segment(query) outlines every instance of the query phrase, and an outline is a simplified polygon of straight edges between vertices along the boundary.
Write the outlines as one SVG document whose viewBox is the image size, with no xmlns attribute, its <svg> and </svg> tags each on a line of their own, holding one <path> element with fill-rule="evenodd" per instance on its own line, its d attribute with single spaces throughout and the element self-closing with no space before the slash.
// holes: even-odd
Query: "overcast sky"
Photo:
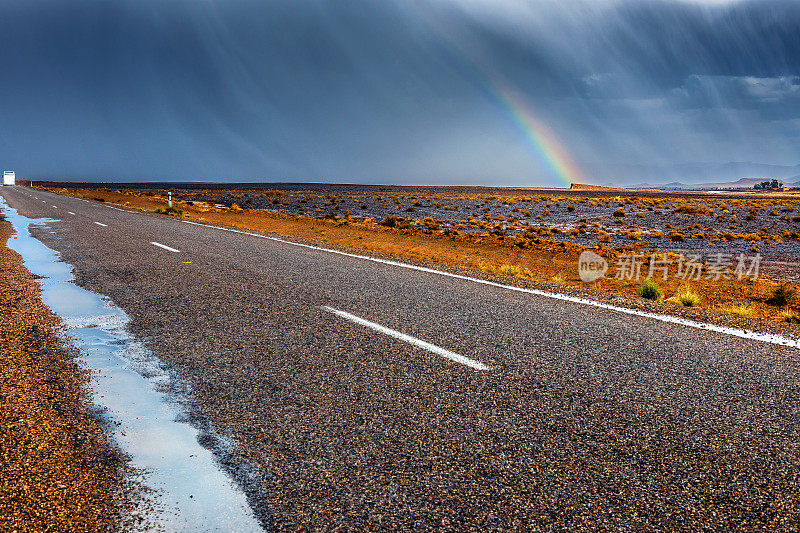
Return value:
<svg viewBox="0 0 800 533">
<path fill-rule="evenodd" d="M 637 179 L 630 169 L 698 162 L 754 161 L 779 165 L 800 164 L 800 2 L 793 0 L 3 0 L 0 4 L 3 37 L 0 50 L 0 167 L 16 169 L 19 177 L 118 180 L 332 181 L 356 183 L 560 185 L 563 179 L 520 117 L 520 109 L 549 131 L 550 139 L 590 182 Z"/>
</svg>

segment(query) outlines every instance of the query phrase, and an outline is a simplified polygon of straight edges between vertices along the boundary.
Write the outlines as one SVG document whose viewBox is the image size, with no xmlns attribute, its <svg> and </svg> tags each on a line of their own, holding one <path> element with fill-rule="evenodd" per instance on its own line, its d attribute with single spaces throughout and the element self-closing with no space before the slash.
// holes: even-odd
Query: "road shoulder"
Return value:
<svg viewBox="0 0 800 533">
<path fill-rule="evenodd" d="M 2 219 L 0 226 L 0 340 L 0 530 L 9 531 L 53 530 L 108 531 L 119 526 L 124 494 L 122 473 L 123 459 L 105 437 L 100 420 L 91 414 L 87 374 L 74 359 L 58 335 L 59 319 L 43 304 L 35 277 L 26 270 L 21 257 L 4 245 L 11 236 L 11 226 Z"/>
</svg>

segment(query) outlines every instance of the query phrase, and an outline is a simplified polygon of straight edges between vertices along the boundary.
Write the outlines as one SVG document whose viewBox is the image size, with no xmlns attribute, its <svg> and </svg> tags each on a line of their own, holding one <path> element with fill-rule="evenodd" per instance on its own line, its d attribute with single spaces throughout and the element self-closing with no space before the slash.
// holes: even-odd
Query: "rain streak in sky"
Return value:
<svg viewBox="0 0 800 533">
<path fill-rule="evenodd" d="M 329 181 L 358 183 L 525 185 L 564 186 L 573 181 L 621 184 L 655 180 L 720 178 L 703 170 L 730 162 L 754 162 L 794 168 L 800 160 L 800 1 L 789 0 L 4 0 L 0 6 L 4 37 L 0 52 L 0 162 L 20 177 L 101 180 Z"/>
</svg>

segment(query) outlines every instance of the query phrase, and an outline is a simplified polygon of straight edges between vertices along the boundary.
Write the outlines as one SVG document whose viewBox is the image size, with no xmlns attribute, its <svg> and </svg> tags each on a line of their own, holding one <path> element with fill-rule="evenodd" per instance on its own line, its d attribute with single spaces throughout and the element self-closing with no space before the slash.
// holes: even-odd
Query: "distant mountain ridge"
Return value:
<svg viewBox="0 0 800 533">
<path fill-rule="evenodd" d="M 635 188 L 749 188 L 762 181 L 774 179 L 780 180 L 787 186 L 795 186 L 800 179 L 800 164 L 792 166 L 745 162 L 729 162 L 720 164 L 710 163 L 694 163 L 678 164 L 665 167 L 645 165 L 635 165 L 617 169 L 615 177 L 607 181 L 607 186 Z M 609 168 L 608 172 L 615 172 Z"/>
<path fill-rule="evenodd" d="M 740 188 L 751 189 L 757 184 L 774 179 L 777 179 L 788 187 L 800 186 L 796 181 L 800 179 L 799 175 L 788 179 L 760 177 L 754 178 L 741 178 L 735 181 L 725 182 L 714 182 L 690 184 L 679 182 L 672 182 L 664 184 L 655 184 L 643 183 L 626 186 L 628 188 L 651 188 L 674 189 L 721 189 Z"/>
</svg>

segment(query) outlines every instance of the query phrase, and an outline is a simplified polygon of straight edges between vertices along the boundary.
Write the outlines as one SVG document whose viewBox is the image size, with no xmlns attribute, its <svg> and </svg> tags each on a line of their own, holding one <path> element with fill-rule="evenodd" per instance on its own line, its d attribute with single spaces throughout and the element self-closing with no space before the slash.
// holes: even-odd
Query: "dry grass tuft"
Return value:
<svg viewBox="0 0 800 533">
<path fill-rule="evenodd" d="M 638 294 L 643 298 L 651 300 L 661 300 L 664 294 L 662 289 L 659 286 L 659 285 L 652 280 L 646 279 L 637 290 Z"/>
<path fill-rule="evenodd" d="M 774 290 L 772 295 L 767 301 L 768 304 L 778 307 L 784 307 L 788 306 L 790 302 L 796 294 L 796 289 L 788 284 L 782 283 Z"/>
<path fill-rule="evenodd" d="M 674 296 L 668 300 L 669 302 L 679 304 L 685 307 L 696 307 L 700 305 L 701 300 L 700 296 L 696 293 L 687 288 Z"/>
<path fill-rule="evenodd" d="M 752 307 L 745 305 L 735 305 L 731 306 L 728 306 L 720 308 L 726 312 L 736 314 L 745 317 L 750 317 L 754 315 L 754 310 Z"/>
<path fill-rule="evenodd" d="M 782 321 L 794 324 L 800 323 L 800 316 L 797 312 L 792 309 L 787 307 L 782 310 L 779 315 Z"/>
<path fill-rule="evenodd" d="M 702 204 L 698 205 L 690 204 L 685 204 L 676 208 L 673 212 L 677 214 L 705 215 L 713 215 L 714 211 Z"/>
</svg>

